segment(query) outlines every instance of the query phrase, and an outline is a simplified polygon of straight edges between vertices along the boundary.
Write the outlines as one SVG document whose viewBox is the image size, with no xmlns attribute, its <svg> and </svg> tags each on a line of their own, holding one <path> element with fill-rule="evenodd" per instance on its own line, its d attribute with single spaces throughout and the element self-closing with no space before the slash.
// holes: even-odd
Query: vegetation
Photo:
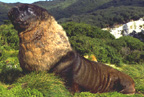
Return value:
<svg viewBox="0 0 144 97">
<path fill-rule="evenodd" d="M 121 55 L 120 56 L 122 59 L 124 63 L 131 64 L 139 64 L 144 63 L 144 43 L 142 42 L 138 39 L 128 36 L 124 37 L 121 37 L 121 38 L 114 41 L 109 41 L 107 44 L 115 48 L 116 50 L 117 48 L 117 53 Z"/>
<path fill-rule="evenodd" d="M 82 35 L 87 36 L 92 38 L 107 39 L 114 39 L 116 38 L 107 31 L 100 30 L 102 29 L 100 28 L 86 24 L 82 23 L 68 22 L 62 25 L 65 30 L 66 30 L 67 34 L 70 38 L 74 36 L 81 36 Z"/>
<path fill-rule="evenodd" d="M 128 66 L 124 66 L 122 71 L 130 75 L 134 80 L 136 85 L 135 86 L 136 90 L 140 92 L 144 93 L 144 82 L 143 84 L 144 80 L 144 74 L 143 76 L 144 72 L 144 64 L 142 65 L 138 65 Z"/>
<path fill-rule="evenodd" d="M 115 92 L 105 93 L 100 94 L 102 93 L 93 94 L 88 92 L 80 92 L 82 93 L 77 93 L 73 96 L 76 97 L 142 97 L 143 95 L 136 94 L 134 95 L 126 95 L 119 93 Z"/>
<path fill-rule="evenodd" d="M 131 20 L 136 20 L 143 17 L 144 15 L 144 7 L 143 9 L 144 0 L 54 0 L 52 1 L 41 1 L 33 3 L 34 4 L 42 7 L 46 9 L 61 23 L 72 21 L 80 23 L 85 23 L 89 24 L 103 28 L 104 27 L 112 26 L 118 24 L 125 23 Z M 10 4 L 0 3 L 0 24 L 2 24 L 4 19 L 8 19 L 7 17 L 7 13 L 11 7 L 12 7 L 19 4 L 19 3 Z"/>
<path fill-rule="evenodd" d="M 45 72 L 38 73 L 32 72 L 32 73 L 25 75 L 22 76 L 24 77 L 19 77 L 19 79 L 11 85 L 7 86 L 7 88 L 6 88 L 2 86 L 0 88 L 0 96 L 3 97 L 58 97 L 56 96 L 65 97 L 70 97 L 71 95 L 69 91 L 65 88 L 64 84 L 61 79 L 57 77 L 52 74 L 49 74 Z M 14 75 L 17 76 L 17 74 Z"/>
<path fill-rule="evenodd" d="M 0 24 L 1 24 L 4 22 L 2 21 L 8 19 L 7 14 L 7 13 L 10 8 L 8 5 L 0 2 Z"/>
<path fill-rule="evenodd" d="M 72 95 L 65 86 L 63 80 L 57 76 L 53 74 L 49 74 L 46 72 L 32 72 L 28 74 L 24 73 L 21 68 L 18 59 L 19 40 L 18 38 L 17 31 L 15 31 L 13 26 L 7 21 L 2 20 L 8 19 L 7 12 L 14 6 L 21 3 L 7 4 L 0 2 L 0 24 L 4 24 L 0 26 L 0 97 L 59 97 L 57 96 L 64 97 L 88 97 L 86 96 L 95 97 L 97 96 L 102 97 L 140 97 L 144 96 L 144 43 L 137 39 L 129 36 L 122 37 L 117 39 L 107 31 L 102 31 L 99 27 L 103 28 L 104 27 L 112 26 L 117 24 L 124 23 L 132 19 L 136 20 L 144 16 L 144 7 L 143 9 L 144 0 L 54 0 L 52 1 L 42 1 L 34 3 L 35 4 L 42 7 L 47 9 L 60 23 L 64 23 L 62 25 L 66 31 L 72 46 L 74 50 L 81 54 L 81 56 L 94 54 L 99 62 L 107 63 L 111 64 L 115 64 L 117 68 L 123 72 L 130 75 L 135 81 L 136 95 L 126 95 L 119 93 L 115 92 L 107 93 L 99 93 L 95 94 L 87 92 L 76 93 Z M 75 21 L 73 22 L 67 22 L 69 21 Z"/>
<path fill-rule="evenodd" d="M 87 24 L 81 23 L 76 23 L 72 22 L 66 23 L 62 25 L 67 32 L 67 34 L 74 49 L 82 55 L 82 56 L 87 55 L 94 54 L 97 58 L 99 62 L 111 63 L 115 64 L 119 67 L 121 71 L 126 73 L 130 75 L 134 80 L 136 84 L 136 94 L 134 95 L 126 95 L 119 93 L 115 92 L 105 93 L 99 93 L 95 94 L 87 92 L 75 93 L 74 95 L 69 92 L 62 79 L 57 76 L 53 75 L 55 74 L 50 74 L 46 72 L 32 72 L 28 74 L 24 73 L 21 68 L 18 59 L 18 51 L 19 45 L 18 47 L 19 41 L 17 31 L 15 31 L 13 26 L 7 22 L 5 22 L 9 24 L 0 25 L 0 97 L 59 97 L 57 96 L 64 97 L 86 97 L 84 96 L 97 97 L 95 96 L 103 97 L 107 96 L 108 97 L 140 97 L 144 96 L 144 52 L 144 43 L 137 39 L 132 37 L 123 37 L 119 39 L 115 39 L 109 32 L 100 30 L 100 28 L 92 26 Z M 128 65 L 123 65 L 126 64 Z"/>
<path fill-rule="evenodd" d="M 0 28 L 0 71 L 5 68 L 6 69 L 11 67 L 15 68 L 13 67 L 18 67 L 19 63 L 18 62 L 18 57 L 17 59 L 19 44 L 19 39 L 17 33 L 17 31 L 15 31 L 13 25 L 11 24 L 3 24 L 5 25 L 1 25 Z"/>
<path fill-rule="evenodd" d="M 72 46 L 76 51 L 82 55 L 87 55 L 94 54 L 97 58 L 99 62 L 110 63 L 116 64 L 119 65 L 123 63 L 128 64 L 143 64 L 144 62 L 144 43 L 142 42 L 138 39 L 128 36 L 122 37 L 118 39 L 114 39 L 114 36 L 109 33 L 108 31 L 104 31 L 100 30 L 100 28 L 89 25 L 87 24 L 70 22 L 68 23 L 63 24 L 64 29 L 66 30 L 67 34 L 68 35 Z"/>
<path fill-rule="evenodd" d="M 64 10 L 63 14 L 65 15 L 61 17 L 59 21 L 62 22 L 74 21 L 74 22 L 91 24 L 92 25 L 102 27 L 100 28 L 111 26 L 118 24 L 125 23 L 133 19 L 134 20 L 136 20 L 144 16 L 142 5 L 144 1 L 142 0 L 88 0 L 90 1 L 84 0 L 79 0 L 79 1 L 71 6 Z M 88 5 L 88 7 L 83 6 L 85 5 Z M 59 15 L 55 15 L 58 16 L 55 18 L 59 17 Z M 72 10 L 69 10 L 70 9 Z"/>
</svg>

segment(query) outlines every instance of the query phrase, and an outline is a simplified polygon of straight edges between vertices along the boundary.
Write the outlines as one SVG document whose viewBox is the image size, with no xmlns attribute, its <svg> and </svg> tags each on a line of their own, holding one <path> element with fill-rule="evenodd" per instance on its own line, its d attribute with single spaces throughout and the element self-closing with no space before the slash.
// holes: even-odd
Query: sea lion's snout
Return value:
<svg viewBox="0 0 144 97">
<path fill-rule="evenodd" d="M 24 5 L 26 6 L 22 5 L 24 6 L 17 6 L 13 8 L 9 11 L 8 16 L 15 28 L 17 30 L 20 32 L 26 29 L 30 26 L 30 23 L 35 21 L 39 18 L 35 13 L 34 9 L 29 5 Z"/>
</svg>

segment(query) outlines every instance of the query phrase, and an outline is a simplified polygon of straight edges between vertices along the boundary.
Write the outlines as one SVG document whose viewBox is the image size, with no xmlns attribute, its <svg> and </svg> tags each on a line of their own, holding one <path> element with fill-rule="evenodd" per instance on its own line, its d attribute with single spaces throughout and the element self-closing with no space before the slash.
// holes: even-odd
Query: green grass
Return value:
<svg viewBox="0 0 144 97">
<path fill-rule="evenodd" d="M 62 97 L 70 97 L 71 95 L 69 91 L 68 91 L 64 85 L 64 83 L 59 77 L 52 75 L 54 74 L 49 74 L 45 72 L 35 73 L 37 72 L 34 72 L 27 74 L 22 77 L 20 77 L 11 84 L 7 85 L 5 85 L 9 83 L 3 83 L 0 87 L 0 97 L 59 97 L 57 96 Z M 14 75 L 17 76 L 19 75 Z"/>
<path fill-rule="evenodd" d="M 140 97 L 144 96 L 140 94 L 131 95 L 127 95 L 116 92 L 102 93 L 98 93 L 94 94 L 87 92 L 80 92 L 82 93 L 77 93 L 73 96 L 76 97 Z"/>
<path fill-rule="evenodd" d="M 46 72 L 42 72 L 36 73 L 37 72 L 32 72 L 28 74 L 24 74 L 19 70 L 9 70 L 8 69 L 7 74 L 3 73 L 1 73 L 0 79 L 6 79 L 4 81 L 0 80 L 0 97 L 73 97 L 71 96 L 76 97 L 142 97 L 144 93 L 144 71 L 144 65 L 136 65 L 132 66 L 126 65 L 120 68 L 122 68 L 121 70 L 130 75 L 134 80 L 136 84 L 136 89 L 137 93 L 133 95 L 127 95 L 115 92 L 103 93 L 97 93 L 95 94 L 87 92 L 76 93 L 73 95 L 71 94 L 65 86 L 63 80 L 57 76 L 53 75 L 55 74 L 50 74 Z M 7 78 L 11 76 L 11 80 Z M 1 77 L 2 75 L 4 77 L 2 78 Z M 12 80 L 13 78 L 13 82 Z M 13 75 L 10 75 L 11 74 Z"/>
<path fill-rule="evenodd" d="M 124 65 L 121 67 L 115 67 L 115 69 L 119 69 L 120 71 L 124 72 L 129 75 L 133 78 L 135 82 L 136 94 L 132 95 L 127 95 L 116 92 L 102 93 L 97 93 L 95 94 L 87 92 L 75 93 L 74 97 L 144 97 L 144 64 L 142 65 Z"/>
<path fill-rule="evenodd" d="M 117 67 L 113 65 L 112 66 L 117 69 L 128 74 L 133 78 L 135 82 L 136 94 L 134 95 L 126 95 L 119 93 L 115 92 L 105 93 L 97 93 L 95 94 L 87 92 L 75 93 L 73 96 L 68 90 L 66 86 L 65 88 L 64 82 L 62 79 L 57 76 L 53 75 L 55 74 L 50 74 L 46 72 L 38 72 L 40 73 L 33 72 L 26 74 L 23 73 L 17 58 L 18 51 L 10 49 L 11 50 L 2 50 L 4 54 L 5 52 L 4 56 L 1 56 L 2 60 L 0 62 L 1 69 L 0 72 L 0 97 L 72 97 L 70 96 L 79 97 L 140 97 L 144 96 L 144 64 L 142 65 L 122 65 L 121 67 Z M 9 67 L 10 64 L 13 67 Z M 17 67 L 14 66 L 16 65 Z"/>
<path fill-rule="evenodd" d="M 127 65 L 123 67 L 123 70 L 122 71 L 128 74 L 134 79 L 135 83 L 135 87 L 137 92 L 139 93 L 143 93 L 144 95 L 144 64 L 142 65 L 134 65 L 130 66 L 128 65 L 127 67 Z"/>
<path fill-rule="evenodd" d="M 29 89 L 31 88 L 23 89 L 22 89 L 21 85 L 19 85 L 15 87 L 9 90 L 8 90 L 5 88 L 1 86 L 0 87 L 0 96 L 3 97 L 43 97 L 43 94 L 39 91 L 35 89 Z"/>
<path fill-rule="evenodd" d="M 26 75 L 18 80 L 17 83 L 21 83 L 24 84 L 24 87 L 33 89 L 37 89 L 38 90 L 42 93 L 43 93 L 44 96 L 49 97 L 53 97 L 51 96 L 55 97 L 58 96 L 62 97 L 66 97 L 71 95 L 69 91 L 68 91 L 64 85 L 64 83 L 59 77 L 52 75 L 54 74 L 49 74 L 45 72 L 37 73 L 33 72 L 31 73 Z"/>
<path fill-rule="evenodd" d="M 140 65 L 122 65 L 121 67 L 117 67 L 113 65 L 112 66 L 117 69 L 128 74 L 133 78 L 135 82 L 136 94 L 134 95 L 127 95 L 115 92 L 105 93 L 97 93 L 95 94 L 87 92 L 75 93 L 73 96 L 68 90 L 66 86 L 65 88 L 64 82 L 62 79 L 57 76 L 53 75 L 55 74 L 50 74 L 46 72 L 42 72 L 36 73 L 38 72 L 32 72 L 28 74 L 25 74 L 23 73 L 17 58 L 18 51 L 13 49 L 8 49 L 8 47 L 4 47 L 4 50 L 1 46 L 1 50 L 3 54 L 4 53 L 1 57 L 0 64 L 0 97 L 73 97 L 71 96 L 76 97 L 140 97 L 144 96 L 144 64 Z"/>
</svg>

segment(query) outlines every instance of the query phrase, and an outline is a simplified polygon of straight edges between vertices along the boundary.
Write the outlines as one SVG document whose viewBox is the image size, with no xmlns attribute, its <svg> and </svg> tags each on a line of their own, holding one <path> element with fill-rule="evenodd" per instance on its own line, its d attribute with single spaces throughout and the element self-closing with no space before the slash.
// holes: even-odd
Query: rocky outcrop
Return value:
<svg viewBox="0 0 144 97">
<path fill-rule="evenodd" d="M 144 42 L 144 31 L 137 33 L 134 31 L 128 35 L 131 36 L 135 38 L 137 38 L 143 42 Z"/>
</svg>

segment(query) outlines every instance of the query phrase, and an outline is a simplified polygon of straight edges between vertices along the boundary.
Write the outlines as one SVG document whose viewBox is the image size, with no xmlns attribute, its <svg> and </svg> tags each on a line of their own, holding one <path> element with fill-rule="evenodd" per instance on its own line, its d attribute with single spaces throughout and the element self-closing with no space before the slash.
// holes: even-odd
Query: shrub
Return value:
<svg viewBox="0 0 144 97">
<path fill-rule="evenodd" d="M 108 39 L 115 39 L 115 37 L 111 34 L 109 33 L 111 32 L 101 30 L 101 28 L 96 27 L 86 24 L 82 23 L 68 22 L 64 24 L 62 24 L 62 25 L 64 29 L 69 37 L 80 35 L 88 36 L 89 37 L 93 38 Z"/>
<path fill-rule="evenodd" d="M 125 36 L 118 39 L 114 40 L 112 40 L 108 41 L 107 44 L 108 45 L 116 49 L 117 51 L 116 53 L 120 55 L 119 59 L 120 58 L 123 60 L 121 61 L 127 64 L 142 64 L 144 61 L 144 57 L 143 59 L 144 53 L 144 43 L 137 39 L 129 36 Z"/>
<path fill-rule="evenodd" d="M 144 55 L 144 51 L 141 51 L 135 50 L 131 52 L 126 58 L 127 61 L 128 59 L 129 63 L 134 64 L 140 63 L 138 64 L 140 64 L 144 62 L 144 59 L 141 57 Z"/>
<path fill-rule="evenodd" d="M 126 46 L 130 48 L 132 50 L 143 50 L 144 46 L 144 43 L 139 40 L 139 39 L 131 37 L 132 36 L 124 36 L 126 37 L 122 37 L 118 40 L 122 40 L 126 42 Z"/>
<path fill-rule="evenodd" d="M 0 73 L 3 72 L 3 73 L 13 69 L 17 70 L 15 69 L 20 70 L 21 70 L 18 58 L 18 50 L 14 50 L 14 49 L 7 50 L 4 48 L 2 49 L 0 49 L 2 52 L 1 51 L 0 62 Z"/>
<path fill-rule="evenodd" d="M 12 24 L 7 24 L 9 25 L 1 25 L 0 28 L 0 42 L 1 40 L 0 45 L 2 46 L 3 45 L 7 45 L 14 49 L 18 49 L 19 47 L 19 42 L 18 33 L 14 28 Z"/>
<path fill-rule="evenodd" d="M 19 77 L 23 75 L 22 73 L 23 72 L 15 68 L 11 68 L 9 69 L 2 69 L 2 71 L 0 73 L 0 81 L 7 84 L 11 84 L 16 81 Z M 4 66 L 5 66 L 5 65 L 4 64 Z"/>
<path fill-rule="evenodd" d="M 74 49 L 83 56 L 86 55 L 94 54 L 98 60 L 100 62 L 111 63 L 120 64 L 122 63 L 122 59 L 118 57 L 121 55 L 117 54 L 116 49 L 105 44 L 105 41 L 102 40 L 97 38 L 91 38 L 86 36 L 80 35 L 82 36 L 72 36 L 70 39 L 71 44 Z"/>
</svg>

